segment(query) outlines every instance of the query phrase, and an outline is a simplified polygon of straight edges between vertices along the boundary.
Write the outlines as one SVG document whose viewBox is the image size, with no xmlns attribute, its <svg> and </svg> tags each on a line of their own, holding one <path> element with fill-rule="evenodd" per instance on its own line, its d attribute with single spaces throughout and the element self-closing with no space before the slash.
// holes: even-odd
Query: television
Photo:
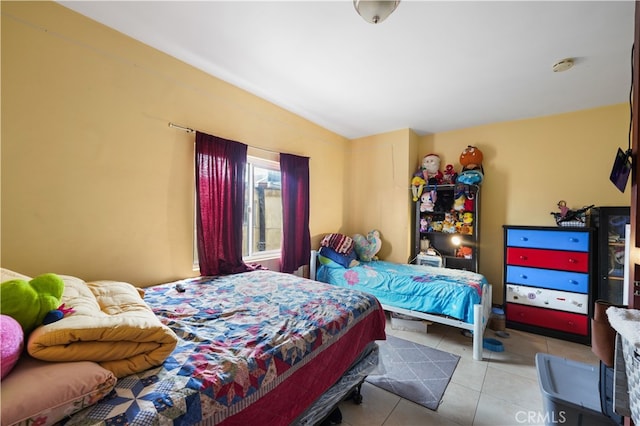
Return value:
<svg viewBox="0 0 640 426">
<path fill-rule="evenodd" d="M 626 187 L 629 176 L 631 169 L 631 163 L 630 159 L 631 155 L 631 150 L 624 152 L 619 147 L 618 149 L 611 173 L 610 179 L 615 186 L 622 192 L 624 192 Z"/>
</svg>

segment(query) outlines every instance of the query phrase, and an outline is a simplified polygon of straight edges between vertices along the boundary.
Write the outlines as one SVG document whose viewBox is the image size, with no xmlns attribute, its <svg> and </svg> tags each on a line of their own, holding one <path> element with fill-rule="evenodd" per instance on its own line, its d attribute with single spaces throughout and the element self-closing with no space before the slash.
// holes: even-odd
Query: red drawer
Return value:
<svg viewBox="0 0 640 426">
<path fill-rule="evenodd" d="M 513 247 L 507 247 L 507 257 L 506 261 L 508 265 L 513 265 L 570 271 L 587 273 L 589 270 L 589 254 L 586 252 L 562 251 Z"/>
<path fill-rule="evenodd" d="M 506 308 L 506 320 L 526 324 L 553 329 L 565 332 L 587 336 L 588 334 L 588 316 L 567 312 L 528 306 L 511 303 L 507 303 Z"/>
</svg>

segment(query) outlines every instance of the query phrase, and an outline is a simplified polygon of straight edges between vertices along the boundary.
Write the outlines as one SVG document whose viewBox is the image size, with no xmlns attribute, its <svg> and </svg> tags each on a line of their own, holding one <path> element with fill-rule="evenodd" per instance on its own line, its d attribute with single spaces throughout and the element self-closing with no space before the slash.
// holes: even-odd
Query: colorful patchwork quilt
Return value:
<svg viewBox="0 0 640 426">
<path fill-rule="evenodd" d="M 483 275 L 468 271 L 409 264 L 400 264 L 383 261 L 362 262 L 359 266 L 345 268 L 329 259 L 318 255 L 319 265 L 316 275 L 317 280 L 345 288 L 350 288 L 367 292 L 375 296 L 382 304 L 427 313 L 444 315 L 461 320 L 471 325 L 474 321 L 473 305 L 481 303 L 482 287 L 487 281 Z"/>
<path fill-rule="evenodd" d="M 178 291 L 174 282 L 146 289 L 145 300 L 161 321 L 175 332 L 179 339 L 177 347 L 162 366 L 120 379 L 111 393 L 98 403 L 75 414 L 63 424 L 70 425 L 120 425 L 124 424 L 147 425 L 167 424 L 178 425 L 206 424 L 245 425 L 250 424 L 289 425 L 325 391 L 338 380 L 371 341 L 384 339 L 385 316 L 377 301 L 372 295 L 351 289 L 341 288 L 286 274 L 262 270 L 221 277 L 205 277 L 179 281 L 184 291 Z"/>
</svg>

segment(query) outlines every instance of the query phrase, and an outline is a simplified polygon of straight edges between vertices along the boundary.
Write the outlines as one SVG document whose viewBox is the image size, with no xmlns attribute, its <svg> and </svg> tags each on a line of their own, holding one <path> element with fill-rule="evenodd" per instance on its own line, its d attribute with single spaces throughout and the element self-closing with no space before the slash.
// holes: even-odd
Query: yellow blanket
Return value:
<svg viewBox="0 0 640 426">
<path fill-rule="evenodd" d="M 76 311 L 56 322 L 39 327 L 30 334 L 28 341 L 28 352 L 32 357 L 47 361 L 94 361 L 112 372 L 119 378 L 160 365 L 171 353 L 177 344 L 177 338 L 173 331 L 163 325 L 143 300 L 137 289 L 129 283 L 110 281 L 85 282 L 75 277 L 61 276 L 66 283 L 62 301 L 67 308 L 72 308 Z"/>
</svg>

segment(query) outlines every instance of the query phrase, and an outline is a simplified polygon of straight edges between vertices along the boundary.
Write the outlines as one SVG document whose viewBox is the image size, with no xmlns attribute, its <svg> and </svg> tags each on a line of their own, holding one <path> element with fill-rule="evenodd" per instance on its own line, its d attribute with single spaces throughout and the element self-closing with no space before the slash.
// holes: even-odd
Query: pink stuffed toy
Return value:
<svg viewBox="0 0 640 426">
<path fill-rule="evenodd" d="M 0 379 L 3 379 L 12 369 L 18 361 L 23 349 L 24 339 L 24 334 L 21 325 L 13 318 L 7 315 L 0 315 Z"/>
</svg>

